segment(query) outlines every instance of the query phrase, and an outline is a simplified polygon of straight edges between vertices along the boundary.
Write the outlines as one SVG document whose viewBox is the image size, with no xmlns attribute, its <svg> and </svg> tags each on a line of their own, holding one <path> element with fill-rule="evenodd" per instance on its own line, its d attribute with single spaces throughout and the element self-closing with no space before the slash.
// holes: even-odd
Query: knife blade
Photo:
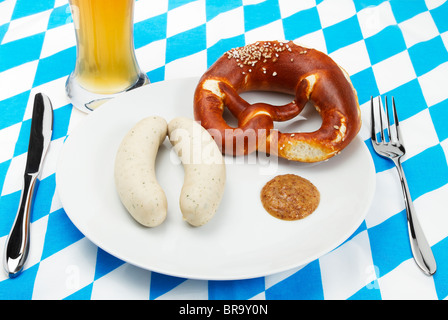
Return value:
<svg viewBox="0 0 448 320">
<path fill-rule="evenodd" d="M 4 267 L 10 278 L 16 277 L 22 270 L 28 255 L 29 250 L 30 222 L 30 214 L 34 196 L 36 183 L 41 170 L 43 161 L 51 140 L 53 129 L 53 109 L 50 99 L 45 95 L 41 93 L 37 93 L 34 98 L 34 101 L 28 150 L 23 180 L 23 185 L 18 210 L 10 232 L 7 238 L 4 253 Z"/>
</svg>

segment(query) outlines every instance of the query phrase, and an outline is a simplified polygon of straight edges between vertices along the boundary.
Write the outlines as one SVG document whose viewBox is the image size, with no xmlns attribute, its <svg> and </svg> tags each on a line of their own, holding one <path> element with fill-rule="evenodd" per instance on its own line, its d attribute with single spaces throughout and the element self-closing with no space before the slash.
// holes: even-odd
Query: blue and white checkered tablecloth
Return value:
<svg viewBox="0 0 448 320">
<path fill-rule="evenodd" d="M 270 276 L 246 280 L 224 281 L 207 281 L 178 278 L 141 269 L 110 255 L 97 247 L 74 226 L 67 216 L 58 197 L 55 180 L 56 163 L 65 139 L 86 117 L 68 102 L 64 89 L 66 79 L 74 66 L 77 45 L 68 0 L 0 0 L 0 251 L 2 251 L 18 206 L 28 142 L 32 104 L 35 92 L 44 92 L 52 99 L 54 110 L 54 133 L 37 192 L 32 218 L 32 248 L 23 274 L 11 280 L 3 271 L 0 275 L 0 299 L 243 299 L 266 300 L 289 299 L 442 299 L 448 298 L 448 164 L 448 0 L 137 0 L 134 20 L 135 46 L 139 65 L 153 83 L 169 79 L 200 75 L 226 50 L 259 40 L 285 39 L 298 41 L 327 53 L 348 71 L 358 93 L 364 124 L 360 134 L 371 152 L 376 170 L 377 185 L 373 203 L 363 223 L 351 237 L 336 249 L 305 266 Z M 409 246 L 404 204 L 397 174 L 392 163 L 374 154 L 369 139 L 369 96 L 387 95 L 395 97 L 408 151 L 404 165 L 416 209 L 438 264 L 438 272 L 432 277 L 424 275 L 414 263 Z"/>
</svg>

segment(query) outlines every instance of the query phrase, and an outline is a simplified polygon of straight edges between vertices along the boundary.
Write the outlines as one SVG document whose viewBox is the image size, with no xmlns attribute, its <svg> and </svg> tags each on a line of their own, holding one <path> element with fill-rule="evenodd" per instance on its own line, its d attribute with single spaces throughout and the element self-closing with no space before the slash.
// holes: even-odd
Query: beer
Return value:
<svg viewBox="0 0 448 320">
<path fill-rule="evenodd" d="M 141 74 L 135 55 L 133 39 L 133 20 L 134 0 L 69 0 L 77 39 L 77 56 L 75 69 L 72 75 L 81 87 L 91 92 L 101 94 L 111 94 L 123 91 L 133 86 Z"/>
</svg>

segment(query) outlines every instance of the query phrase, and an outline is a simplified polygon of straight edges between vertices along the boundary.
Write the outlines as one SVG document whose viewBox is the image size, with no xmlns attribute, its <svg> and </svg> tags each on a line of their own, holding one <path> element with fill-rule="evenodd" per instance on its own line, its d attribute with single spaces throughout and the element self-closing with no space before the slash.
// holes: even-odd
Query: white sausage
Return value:
<svg viewBox="0 0 448 320">
<path fill-rule="evenodd" d="M 167 213 L 167 200 L 165 194 L 156 179 L 155 170 L 155 161 L 158 150 L 167 135 L 167 123 L 165 119 L 158 117 L 149 117 L 140 121 L 126 134 L 121 143 L 118 150 L 115 161 L 115 185 L 120 198 L 123 204 L 134 219 L 144 226 L 153 227 L 159 225 L 165 220 Z"/>
<path fill-rule="evenodd" d="M 200 226 L 205 224 L 215 215 L 223 196 L 226 178 L 226 174 L 225 163 L 222 154 L 214 140 L 208 132 L 200 125 L 193 120 L 188 118 L 179 117 L 172 120 L 168 125 L 168 133 L 170 141 L 173 146 L 183 165 L 184 169 L 184 181 L 179 202 L 181 211 L 184 219 L 190 224 L 194 226 Z"/>
</svg>

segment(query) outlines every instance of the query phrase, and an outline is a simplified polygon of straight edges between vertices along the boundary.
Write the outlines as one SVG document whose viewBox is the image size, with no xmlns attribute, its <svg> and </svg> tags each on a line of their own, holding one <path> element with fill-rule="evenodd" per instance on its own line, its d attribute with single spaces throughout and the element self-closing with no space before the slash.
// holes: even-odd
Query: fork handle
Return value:
<svg viewBox="0 0 448 320">
<path fill-rule="evenodd" d="M 397 168 L 404 196 L 407 215 L 408 228 L 412 253 L 415 261 L 420 268 L 428 275 L 433 275 L 436 271 L 437 268 L 435 259 L 430 246 L 428 243 L 420 224 L 411 198 L 408 186 L 401 163 L 400 158 L 396 159 L 393 159 Z"/>
</svg>

